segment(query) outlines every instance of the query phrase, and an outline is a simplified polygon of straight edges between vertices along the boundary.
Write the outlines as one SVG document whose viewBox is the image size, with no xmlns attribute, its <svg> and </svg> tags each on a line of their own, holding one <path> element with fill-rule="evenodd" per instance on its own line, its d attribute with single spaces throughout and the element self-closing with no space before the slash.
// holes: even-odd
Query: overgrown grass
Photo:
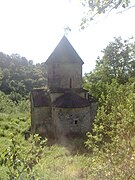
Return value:
<svg viewBox="0 0 135 180">
<path fill-rule="evenodd" d="M 9 97 L 3 93 L 1 91 L 0 94 L 0 131 L 0 141 L 1 147 L 0 145 L 0 150 L 10 143 L 11 136 L 14 135 L 18 135 L 18 137 L 23 139 L 23 132 L 24 132 L 29 129 L 30 123 L 30 116 L 29 100 L 24 100 L 26 99 L 21 100 L 17 105 L 15 102 L 11 101 Z"/>
<path fill-rule="evenodd" d="M 62 146 L 63 145 L 52 145 L 51 147 L 47 147 L 44 153 L 44 157 L 36 167 L 39 173 L 39 179 L 57 180 L 74 179 L 72 180 L 81 179 L 87 179 L 88 177 L 87 171 L 88 161 L 89 156 L 85 154 L 81 154 L 77 153 L 78 154 L 72 154 L 71 145 L 70 148 Z"/>
<path fill-rule="evenodd" d="M 58 142 L 48 140 L 42 155 L 41 159 L 39 159 L 38 163 L 33 163 L 31 171 L 34 175 L 35 179 L 40 180 L 101 180 L 133 180 L 135 176 L 135 157 L 134 150 L 130 151 L 121 143 L 119 147 L 122 147 L 114 151 L 104 152 L 97 149 L 96 153 L 91 154 L 93 153 L 85 146 L 84 142 L 87 140 L 80 137 L 76 139 L 71 138 L 69 139 L 61 137 Z M 29 128 L 30 124 L 29 103 L 24 101 L 17 105 L 13 104 L 11 106 L 15 108 L 10 108 L 10 101 L 6 100 L 5 106 L 6 111 L 1 104 L 2 109 L 0 113 L 0 153 L 8 149 L 11 144 L 11 140 L 13 136 L 16 136 L 18 142 L 20 142 L 18 145 L 19 151 L 22 157 L 26 157 L 27 153 L 31 146 L 31 142 L 25 140 L 24 136 L 24 132 Z M 2 165 L 0 168 L 0 180 L 9 180 L 7 172 L 8 168 L 9 167 Z M 25 172 L 26 176 L 22 176 L 19 180 L 24 179 L 31 179 L 26 175 L 31 172 Z M 135 141 L 134 137 L 131 139 L 132 147 L 135 148 Z M 35 152 L 33 150 L 31 154 L 29 160 L 33 160 Z M 25 164 L 26 161 L 22 162 Z M 13 178 L 16 180 L 17 178 Z"/>
<path fill-rule="evenodd" d="M 109 155 L 109 156 L 103 152 L 101 153 L 93 154 L 89 152 L 86 152 L 84 147 L 80 147 L 81 151 L 80 153 L 80 151 L 76 149 L 76 145 L 73 145 L 73 144 L 77 144 L 76 140 L 72 139 L 72 143 L 70 143 L 74 146 L 71 149 L 71 145 L 64 146 L 59 144 L 56 144 L 49 147 L 48 146 L 45 148 L 44 155 L 39 164 L 36 165 L 35 168 L 38 173 L 38 179 L 41 180 L 66 180 L 64 179 L 71 180 L 100 180 L 98 179 L 105 180 L 129 180 L 127 179 L 133 180 L 135 176 L 134 172 L 135 168 L 135 153 L 134 155 L 133 153 L 131 157 L 127 152 L 129 152 L 121 149 L 120 150 L 120 151 L 115 154 Z M 82 149 L 84 149 L 84 154 L 82 150 Z M 79 148 L 79 143 L 78 146 Z"/>
</svg>

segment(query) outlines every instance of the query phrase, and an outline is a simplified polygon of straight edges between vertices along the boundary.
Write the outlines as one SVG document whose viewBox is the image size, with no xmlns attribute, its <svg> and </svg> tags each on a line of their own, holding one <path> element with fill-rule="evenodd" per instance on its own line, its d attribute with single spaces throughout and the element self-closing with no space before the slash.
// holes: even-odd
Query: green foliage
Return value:
<svg viewBox="0 0 135 180">
<path fill-rule="evenodd" d="M 100 101 L 102 105 L 99 111 L 94 127 L 92 137 L 88 137 L 88 146 L 93 149 L 90 152 L 86 151 L 86 147 L 80 141 L 80 137 L 78 140 L 72 139 L 68 140 L 66 139 L 62 139 L 62 145 L 56 145 L 41 147 L 43 146 L 37 142 L 35 146 L 35 140 L 30 139 L 26 141 L 23 136 L 23 132 L 28 129 L 30 124 L 29 113 L 29 106 L 28 101 L 24 100 L 16 104 L 9 100 L 8 96 L 2 93 L 3 100 L 3 104 L 5 103 L 6 110 L 1 111 L 0 116 L 0 140 L 1 164 L 0 169 L 1 179 L 39 179 L 53 179 L 57 180 L 72 179 L 91 179 L 89 180 L 98 179 L 133 179 L 134 175 L 135 162 L 133 149 L 135 145 L 134 142 L 134 111 L 135 106 L 134 103 L 134 77 L 127 84 L 121 85 L 114 81 L 112 85 L 107 85 L 106 96 L 102 95 Z M 14 104 L 12 109 L 9 112 L 10 102 Z M 111 127 L 109 135 L 108 127 Z M 10 134 L 18 134 L 17 136 L 13 136 Z M 116 126 L 113 126 L 117 121 Z M 38 136 L 36 136 L 37 141 L 38 141 Z M 107 139 L 104 140 L 102 136 Z M 102 141 L 100 141 L 102 137 Z"/>
<path fill-rule="evenodd" d="M 92 73 L 91 72 L 85 75 L 84 80 L 84 86 L 85 88 L 90 90 L 92 94 L 98 98 L 100 98 L 102 93 L 102 92 L 106 93 L 106 86 L 111 83 L 113 79 L 116 79 L 117 80 L 119 84 L 123 84 L 127 82 L 130 78 L 135 77 L 135 42 L 132 41 L 132 39 L 126 40 L 123 41 L 120 37 L 118 38 L 114 38 L 114 42 L 110 42 L 108 46 L 102 51 L 103 53 L 103 55 L 100 59 L 100 56 L 96 62 L 96 66 Z"/>
<path fill-rule="evenodd" d="M 0 106 L 0 113 L 11 113 L 14 108 L 15 108 L 15 104 L 7 97 L 9 96 L 7 96 L 2 92 L 0 90 L 0 103 L 1 101 Z"/>
<path fill-rule="evenodd" d="M 128 40 L 123 42 L 121 38 L 115 38 L 114 42 L 112 42 L 104 49 L 102 58 L 98 58 L 95 70 L 89 74 L 86 74 L 84 78 L 84 86 L 92 92 L 99 100 L 99 107 L 97 116 L 94 122 L 92 132 L 87 134 L 86 148 L 79 138 L 78 140 L 72 139 L 68 140 L 65 138 L 62 139 L 62 145 L 43 146 L 46 141 L 41 141 L 38 135 L 26 141 L 23 136 L 25 132 L 29 129 L 30 123 L 30 113 L 29 100 L 27 100 L 27 95 L 33 87 L 39 88 L 46 85 L 46 75 L 45 66 L 40 64 L 33 65 L 32 61 L 28 61 L 24 58 L 16 54 L 10 56 L 0 53 L 0 88 L 3 92 L 0 91 L 0 147 L 1 156 L 0 160 L 1 164 L 0 169 L 1 179 L 53 179 L 57 180 L 72 179 L 91 179 L 89 180 L 102 179 L 112 180 L 121 179 L 133 179 L 135 176 L 134 172 L 135 166 L 135 154 L 134 150 L 135 146 L 135 82 L 135 43 Z"/>
<path fill-rule="evenodd" d="M 60 145 L 52 145 L 52 146 L 45 149 L 45 156 L 40 162 L 40 164 L 37 164 L 35 167 L 36 169 L 39 173 L 39 180 L 42 179 L 53 180 L 51 179 L 59 180 L 63 180 L 67 179 L 68 180 L 85 179 L 89 179 L 89 165 L 90 167 L 89 160 L 89 155 L 79 154 L 72 155 L 72 148 L 76 146 L 73 145 L 73 147 L 69 144 L 65 147 L 64 145 L 64 147 Z M 77 141 L 74 139 L 72 139 L 70 143 L 74 144 L 74 143 L 79 145 L 80 144 L 75 142 Z M 65 138 L 65 143 L 67 142 Z"/>
<path fill-rule="evenodd" d="M 109 11 L 115 10 L 119 8 L 121 11 L 129 8 L 134 7 L 134 3 L 132 7 L 131 1 L 132 2 L 131 0 L 102 0 L 103 1 L 97 0 L 80 0 L 80 2 L 84 8 L 84 17 L 82 19 L 81 25 L 81 29 L 83 29 L 88 26 L 90 21 L 94 19 L 101 14 L 105 14 L 111 12 Z"/>
<path fill-rule="evenodd" d="M 135 80 L 135 44 L 131 39 L 123 41 L 121 38 L 115 38 L 114 42 L 110 42 L 108 46 L 103 50 L 103 56 L 97 60 L 96 65 L 94 71 L 90 73 L 85 75 L 84 80 L 84 87 L 90 91 L 93 95 L 97 97 L 99 105 L 96 118 L 93 124 L 92 132 L 87 133 L 87 138 L 86 145 L 90 151 L 91 155 L 90 163 L 92 171 L 89 177 L 91 179 L 105 179 L 109 180 L 116 179 L 134 179 L 135 175 L 134 173 L 135 165 L 135 150 L 134 152 L 135 144 Z"/>
<path fill-rule="evenodd" d="M 30 108 L 29 106 L 30 106 L 29 100 L 25 99 L 18 100 L 18 103 L 15 102 L 11 100 L 11 93 L 10 95 L 6 95 L 6 94 L 0 91 L 0 103 L 1 101 L 0 106 L 0 113 L 12 114 L 21 113 L 28 113 Z"/>
<path fill-rule="evenodd" d="M 0 92 L 0 128 L 0 141 L 2 145 L 0 148 L 1 151 L 2 146 L 4 147 L 5 145 L 4 140 L 7 139 L 6 141 L 8 141 L 9 138 L 10 140 L 10 135 L 11 133 L 18 134 L 24 134 L 22 133 L 29 129 L 30 125 L 30 115 L 29 113 L 30 109 L 29 104 L 29 100 L 22 99 L 22 100 L 17 103 L 13 102 L 9 97 L 2 92 Z"/>
<path fill-rule="evenodd" d="M 97 66 L 100 67 L 98 68 L 103 67 L 103 69 L 107 68 L 106 69 L 109 74 L 108 75 L 112 75 L 110 76 L 118 80 L 118 82 L 123 83 L 127 82 L 127 79 L 130 77 L 134 77 L 135 75 L 135 50 L 134 52 L 135 46 L 135 42 L 132 42 L 132 39 L 130 39 L 122 41 L 122 38 L 120 37 L 118 38 L 114 38 L 114 42 L 110 42 L 108 46 L 103 50 L 104 55 L 103 55 L 102 59 L 101 59 L 97 61 Z M 105 74 L 107 75 L 107 73 Z"/>
<path fill-rule="evenodd" d="M 19 141 L 18 138 L 13 136 L 11 139 L 11 144 L 2 152 L 0 160 L 0 163 L 2 167 L 5 171 L 5 177 L 4 177 L 2 172 L 1 177 L 3 179 L 11 179 L 9 180 L 18 179 L 35 179 L 38 173 L 33 170 L 33 166 L 38 163 L 41 157 L 42 151 L 43 151 L 45 146 L 46 140 L 41 140 L 41 139 L 38 135 L 34 135 L 34 137 L 29 139 L 29 144 L 27 141 L 27 147 L 25 143 L 23 145 L 22 141 Z"/>
<path fill-rule="evenodd" d="M 30 106 L 29 99 L 27 99 L 27 95 L 34 87 L 38 87 L 45 86 L 46 81 L 46 77 L 44 66 L 39 64 L 34 66 L 33 63 L 18 55 L 13 55 L 9 56 L 2 53 L 0 53 L 0 91 L 0 107 L 0 144 L 1 160 L 0 158 L 1 165 L 0 169 L 1 179 L 34 179 L 38 174 L 33 170 L 33 166 L 37 163 L 41 157 L 41 154 L 44 148 L 42 145 L 43 141 L 39 142 L 39 137 L 35 136 L 34 138 L 30 138 L 29 141 L 25 141 L 23 137 L 25 132 L 27 132 L 30 126 Z M 16 137 L 12 136 L 11 133 L 15 135 L 18 134 Z"/>
<path fill-rule="evenodd" d="M 23 97 L 27 96 L 32 89 L 38 87 L 38 88 L 46 86 L 46 71 L 45 64 L 43 63 L 34 65 L 32 61 L 28 61 L 25 57 L 19 57 L 21 56 L 17 54 L 13 54 L 10 56 L 5 54 L 1 52 L 0 53 L 0 90 L 7 94 L 10 94 L 10 98 L 14 101 L 18 102 Z"/>
<path fill-rule="evenodd" d="M 134 151 L 135 145 L 134 143 L 135 137 L 135 89 L 135 78 L 133 83 L 130 82 L 123 85 L 119 85 L 115 80 L 111 84 L 107 86 L 107 94 L 105 97 L 102 93 L 100 100 L 101 107 L 98 110 L 97 116 L 93 125 L 92 132 L 87 134 L 88 139 L 86 142 L 86 144 L 93 154 L 93 156 L 98 156 L 103 165 L 102 169 L 101 167 L 102 172 L 100 176 L 98 176 L 99 169 L 97 172 L 97 177 L 101 179 L 104 177 L 107 179 L 118 179 L 118 177 L 121 179 L 129 179 L 127 178 L 133 179 L 134 175 L 135 162 Z"/>
</svg>

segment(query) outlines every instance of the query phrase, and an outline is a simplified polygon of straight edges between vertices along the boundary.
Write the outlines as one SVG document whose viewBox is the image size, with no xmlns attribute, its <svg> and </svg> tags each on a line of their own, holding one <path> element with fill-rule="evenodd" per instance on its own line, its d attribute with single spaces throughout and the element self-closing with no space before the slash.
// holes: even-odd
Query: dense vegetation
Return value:
<svg viewBox="0 0 135 180">
<path fill-rule="evenodd" d="M 123 41 L 121 37 L 117 37 L 119 38 L 114 38 L 114 41 L 109 43 L 107 47 L 101 52 L 103 53 L 102 57 L 97 57 L 95 69 L 91 72 L 86 74 L 84 78 L 84 84 L 85 88 L 89 89 L 91 93 L 99 99 L 100 98 L 102 93 L 106 94 L 106 85 L 112 84 L 111 83 L 114 78 L 118 83 L 119 84 L 125 84 L 135 77 L 135 43 L 132 38 Z"/>
<path fill-rule="evenodd" d="M 0 53 L 0 91 L 4 92 L 6 94 L 10 95 L 10 98 L 15 101 L 17 101 L 21 99 L 22 97 L 26 97 L 33 88 L 38 88 L 46 86 L 46 75 L 45 64 L 43 63 L 34 65 L 32 60 L 28 61 L 25 57 L 19 57 L 21 56 L 17 54 L 7 55 L 1 52 Z"/>
<path fill-rule="evenodd" d="M 37 135 L 26 140 L 24 135 L 30 127 L 30 114 L 29 101 L 27 98 L 31 89 L 37 87 L 42 87 L 46 85 L 46 78 L 43 64 L 33 65 L 33 63 L 17 55 L 11 57 L 1 53 L 0 66 L 0 139 L 0 153 L 1 151 L 0 160 L 1 167 L 0 168 L 1 179 L 9 180 L 18 179 L 29 179 L 66 180 L 64 179 L 72 180 L 80 179 L 97 180 L 101 179 L 106 180 L 117 180 L 115 179 L 133 180 L 135 176 L 135 100 L 135 44 L 132 39 L 124 41 L 120 38 L 115 38 L 103 51 L 103 56 L 97 59 L 96 68 L 92 71 L 84 76 L 84 87 L 88 89 L 98 100 L 99 106 L 93 126 L 92 131 L 87 133 L 86 139 L 67 139 L 63 138 L 59 143 L 54 143 L 41 139 Z M 13 93 L 18 98 L 13 98 Z"/>
</svg>

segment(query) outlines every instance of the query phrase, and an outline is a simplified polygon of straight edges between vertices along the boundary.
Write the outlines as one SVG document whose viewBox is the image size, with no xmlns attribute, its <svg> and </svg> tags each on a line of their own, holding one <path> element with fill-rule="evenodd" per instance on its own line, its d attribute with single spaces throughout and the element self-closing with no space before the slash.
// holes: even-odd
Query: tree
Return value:
<svg viewBox="0 0 135 180">
<path fill-rule="evenodd" d="M 114 38 L 114 41 L 109 43 L 107 47 L 102 51 L 103 55 L 101 58 L 99 56 L 96 62 L 96 66 L 92 73 L 91 72 L 85 75 L 84 80 L 84 86 L 88 89 L 90 89 L 94 96 L 95 95 L 98 99 L 101 95 L 103 91 L 105 94 L 106 84 L 110 84 L 112 81 L 112 79 L 116 79 L 119 84 L 123 84 L 127 82 L 129 78 L 135 77 L 135 42 L 132 42 L 133 39 L 124 40 L 124 42 L 121 37 L 117 38 Z"/>
<path fill-rule="evenodd" d="M 102 95 L 100 99 L 100 103 L 101 105 L 98 110 L 96 119 L 93 124 L 92 132 L 87 134 L 88 138 L 86 144 L 93 154 L 93 163 L 98 156 L 98 162 L 96 167 L 96 171 L 94 175 L 98 179 L 133 179 L 134 175 L 135 162 L 134 153 L 135 143 L 134 145 L 135 131 L 135 119 L 134 121 L 135 113 L 135 78 L 133 78 L 132 81 L 127 83 L 123 85 L 118 83 L 114 80 L 111 84 L 107 86 L 107 96 Z"/>
<path fill-rule="evenodd" d="M 118 177 L 121 179 L 133 179 L 134 175 L 135 162 L 134 155 L 135 121 L 134 122 L 135 112 L 135 43 L 130 39 L 124 41 L 120 38 L 115 38 L 114 41 L 109 43 L 107 47 L 102 51 L 104 56 L 98 58 L 96 64 L 94 71 L 89 73 L 85 75 L 84 80 L 84 86 L 92 92 L 98 99 L 99 104 L 98 108 L 97 115 L 93 123 L 93 127 L 91 132 L 87 133 L 87 138 L 86 145 L 92 154 L 92 163 L 95 165 L 96 162 L 96 170 L 93 173 L 93 177 L 97 179 L 118 179 Z M 98 164 L 96 161 L 98 160 Z"/>
<path fill-rule="evenodd" d="M 123 82 L 128 80 L 126 79 L 135 75 L 135 50 L 134 52 L 135 46 L 135 42 L 131 43 L 130 40 L 131 39 L 122 41 L 122 38 L 120 37 L 118 38 L 114 38 L 114 42 L 110 42 L 108 46 L 103 51 L 104 55 L 102 59 L 99 63 L 99 66 L 102 65 L 105 67 L 105 65 L 107 65 L 109 73 L 111 73 L 107 75 L 110 75 L 115 78 L 122 83 L 125 83 Z"/>
<path fill-rule="evenodd" d="M 113 10 L 118 8 L 122 10 L 128 9 L 132 7 L 135 7 L 135 5 L 132 5 L 132 0 L 80 0 L 80 2 L 84 8 L 84 17 L 82 19 L 81 28 L 83 29 L 87 26 L 89 22 L 99 15 L 102 14 L 108 13 Z"/>
<path fill-rule="evenodd" d="M 46 68 L 44 63 L 34 65 L 32 60 L 28 61 L 25 57 L 22 57 L 18 54 L 13 54 L 10 56 L 0 52 L 0 90 L 7 94 L 10 94 L 10 98 L 14 101 L 18 102 L 22 97 L 26 97 L 33 88 L 38 88 L 45 87 L 47 83 L 46 79 Z"/>
</svg>

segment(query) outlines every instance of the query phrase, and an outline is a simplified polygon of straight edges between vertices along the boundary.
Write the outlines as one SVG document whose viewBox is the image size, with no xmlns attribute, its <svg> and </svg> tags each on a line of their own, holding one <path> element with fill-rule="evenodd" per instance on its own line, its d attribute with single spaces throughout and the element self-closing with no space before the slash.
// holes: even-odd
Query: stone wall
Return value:
<svg viewBox="0 0 135 180">
<path fill-rule="evenodd" d="M 91 127 L 91 122 L 92 118 L 90 114 L 90 107 L 87 107 L 83 108 L 53 108 L 52 112 L 55 126 L 56 130 L 56 132 L 59 136 L 59 134 L 64 135 L 68 135 L 74 133 L 85 133 L 89 131 Z"/>
<path fill-rule="evenodd" d="M 47 136 L 46 135 L 51 133 L 51 131 L 53 131 L 52 119 L 51 114 L 51 108 L 49 107 L 34 107 L 34 108 L 31 113 L 31 121 L 32 119 L 31 124 L 32 132 L 35 133 L 40 133 L 38 134 L 43 135 Z"/>
<path fill-rule="evenodd" d="M 73 63 L 67 64 L 61 63 L 63 64 L 49 64 L 48 67 L 48 73 L 49 75 L 48 80 L 48 84 L 49 88 L 51 87 L 68 88 L 81 88 L 82 86 L 82 65 L 77 63 Z"/>
<path fill-rule="evenodd" d="M 33 104 L 32 97 L 31 100 L 31 128 L 33 133 L 38 133 L 41 135 L 46 136 L 50 135 L 57 136 L 74 134 L 84 134 L 89 131 L 90 131 L 92 123 L 96 115 L 97 106 L 96 102 L 91 103 L 90 106 L 86 107 L 78 108 L 66 108 L 52 107 L 52 105 L 43 107 L 34 107 Z M 62 95 L 64 93 L 50 93 L 51 98 L 51 102 L 55 101 L 58 97 Z M 87 94 L 87 92 L 81 92 L 77 94 L 85 98 L 85 94 Z"/>
</svg>

